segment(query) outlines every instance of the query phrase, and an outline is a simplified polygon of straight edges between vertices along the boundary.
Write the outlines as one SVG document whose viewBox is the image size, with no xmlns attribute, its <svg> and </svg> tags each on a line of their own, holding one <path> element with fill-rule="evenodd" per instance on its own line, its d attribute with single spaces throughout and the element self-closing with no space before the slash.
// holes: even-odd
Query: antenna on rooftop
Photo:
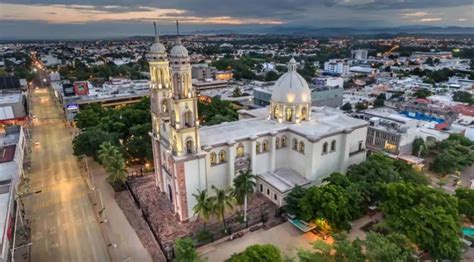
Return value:
<svg viewBox="0 0 474 262">
<path fill-rule="evenodd" d="M 156 22 L 153 22 L 155 36 L 157 36 L 157 31 Z"/>
<path fill-rule="evenodd" d="M 176 20 L 177 35 L 179 37 L 180 36 L 179 27 L 179 22 L 180 21 Z"/>
</svg>

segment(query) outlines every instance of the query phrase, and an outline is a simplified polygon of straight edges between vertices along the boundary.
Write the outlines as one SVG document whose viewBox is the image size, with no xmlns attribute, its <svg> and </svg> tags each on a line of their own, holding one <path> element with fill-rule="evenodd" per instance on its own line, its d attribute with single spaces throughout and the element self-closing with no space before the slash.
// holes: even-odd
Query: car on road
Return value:
<svg viewBox="0 0 474 262">
<path fill-rule="evenodd" d="M 40 142 L 39 141 L 36 141 L 35 140 L 34 145 L 39 146 L 40 144 Z"/>
</svg>

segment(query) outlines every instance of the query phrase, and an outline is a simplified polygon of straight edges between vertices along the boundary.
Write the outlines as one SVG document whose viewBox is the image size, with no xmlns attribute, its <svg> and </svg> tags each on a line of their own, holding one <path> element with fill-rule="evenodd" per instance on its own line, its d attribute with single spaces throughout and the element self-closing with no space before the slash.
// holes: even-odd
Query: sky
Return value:
<svg viewBox="0 0 474 262">
<path fill-rule="evenodd" d="M 244 32 L 251 29 L 281 26 L 303 26 L 319 28 L 326 27 L 362 27 L 366 28 L 393 27 L 409 25 L 459 26 L 474 27 L 474 0 L 152 0 L 27 0 L 0 0 L 0 39 L 62 39 L 103 38 L 153 34 L 152 22 L 156 21 L 160 33 L 167 34 L 174 32 L 174 21 L 179 19 L 183 33 L 201 30 L 210 30 L 231 29 Z"/>
</svg>

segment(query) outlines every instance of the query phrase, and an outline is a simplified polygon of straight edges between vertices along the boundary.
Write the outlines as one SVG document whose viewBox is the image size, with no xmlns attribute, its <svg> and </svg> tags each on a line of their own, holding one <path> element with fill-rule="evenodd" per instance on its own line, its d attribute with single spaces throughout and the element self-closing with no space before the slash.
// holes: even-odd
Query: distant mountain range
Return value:
<svg viewBox="0 0 474 262">
<path fill-rule="evenodd" d="M 451 26 L 447 27 L 429 26 L 421 26 L 415 25 L 413 26 L 404 26 L 388 28 L 354 28 L 346 27 L 324 28 L 318 28 L 303 26 L 279 26 L 263 28 L 257 28 L 244 30 L 240 29 L 234 30 L 230 29 L 218 30 L 206 30 L 196 31 L 192 33 L 209 34 L 229 34 L 234 33 L 239 34 L 246 33 L 269 34 L 292 35 L 328 36 L 349 36 L 375 34 L 470 34 L 474 34 L 474 27 L 463 27 Z"/>
</svg>

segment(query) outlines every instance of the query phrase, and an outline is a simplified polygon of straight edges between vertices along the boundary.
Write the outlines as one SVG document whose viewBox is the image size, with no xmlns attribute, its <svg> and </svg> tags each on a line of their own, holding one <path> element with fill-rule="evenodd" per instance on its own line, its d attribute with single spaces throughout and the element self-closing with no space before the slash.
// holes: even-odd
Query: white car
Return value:
<svg viewBox="0 0 474 262">
<path fill-rule="evenodd" d="M 34 144 L 35 145 L 40 145 L 40 142 L 39 141 L 35 141 Z"/>
</svg>

